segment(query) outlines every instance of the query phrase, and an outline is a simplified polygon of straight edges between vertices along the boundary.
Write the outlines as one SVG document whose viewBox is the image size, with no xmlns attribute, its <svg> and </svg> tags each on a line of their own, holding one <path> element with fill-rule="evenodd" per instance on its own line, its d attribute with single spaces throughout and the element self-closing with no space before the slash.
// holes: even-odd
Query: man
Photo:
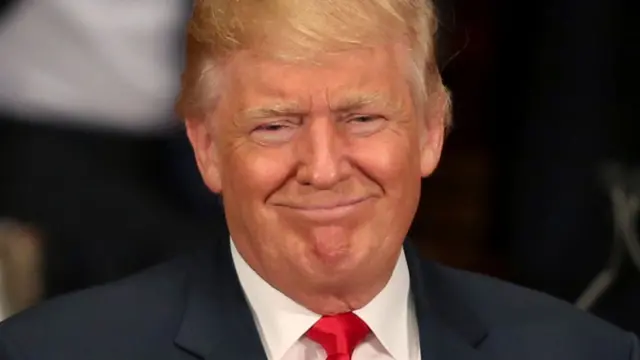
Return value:
<svg viewBox="0 0 640 360">
<path fill-rule="evenodd" d="M 212 191 L 222 194 L 230 237 L 220 239 L 209 249 L 155 268 L 127 280 L 59 299 L 9 320 L 0 327 L 0 358 L 9 360 L 138 359 L 397 359 L 498 359 L 640 359 L 636 338 L 556 300 L 494 280 L 420 261 L 405 238 L 418 204 L 421 177 L 430 175 L 438 162 L 446 126 L 448 99 L 434 63 L 433 40 L 435 21 L 432 8 L 423 1 L 396 0 L 356 1 L 241 1 L 201 0 L 196 3 L 189 29 L 188 59 L 179 103 L 204 181 Z"/>
</svg>

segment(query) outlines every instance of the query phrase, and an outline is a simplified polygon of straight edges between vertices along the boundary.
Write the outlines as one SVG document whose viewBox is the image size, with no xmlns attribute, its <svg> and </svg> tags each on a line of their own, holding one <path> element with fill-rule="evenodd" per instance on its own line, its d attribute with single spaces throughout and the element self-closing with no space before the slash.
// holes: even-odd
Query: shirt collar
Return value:
<svg viewBox="0 0 640 360">
<path fill-rule="evenodd" d="M 306 332 L 322 316 L 307 309 L 289 298 L 266 282 L 245 261 L 231 240 L 231 250 L 233 260 L 239 280 L 252 310 L 264 346 L 270 359 L 281 359 L 285 354 Z M 409 273 L 404 251 L 402 251 L 389 281 L 383 289 L 369 304 L 358 310 L 354 311 L 370 328 L 376 337 L 394 359 L 409 359 L 409 329 L 411 325 L 411 306 L 409 292 L 410 286 Z"/>
<path fill-rule="evenodd" d="M 254 315 L 261 338 L 269 359 L 281 359 L 289 348 L 316 322 L 322 317 L 310 311 L 289 298 L 264 280 L 245 262 L 232 241 L 231 242 L 232 257 L 238 277 Z"/>
<path fill-rule="evenodd" d="M 409 359 L 410 339 L 410 329 L 415 319 L 412 315 L 412 308 L 410 293 L 410 278 L 404 250 L 402 250 L 390 279 L 382 291 L 361 309 L 354 311 L 369 327 L 380 342 L 394 359 Z"/>
</svg>

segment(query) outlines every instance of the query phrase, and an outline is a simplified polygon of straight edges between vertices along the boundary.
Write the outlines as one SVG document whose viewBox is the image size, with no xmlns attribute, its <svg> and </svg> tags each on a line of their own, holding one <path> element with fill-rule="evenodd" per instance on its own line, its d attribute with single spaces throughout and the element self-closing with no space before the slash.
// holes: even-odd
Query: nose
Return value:
<svg viewBox="0 0 640 360">
<path fill-rule="evenodd" d="M 330 189 L 348 176 L 350 167 L 346 159 L 344 142 L 335 122 L 329 118 L 318 118 L 311 120 L 303 133 L 304 135 L 298 138 L 299 143 L 297 148 L 300 164 L 297 174 L 297 179 L 300 184 L 311 186 L 320 190 L 325 190 Z"/>
</svg>

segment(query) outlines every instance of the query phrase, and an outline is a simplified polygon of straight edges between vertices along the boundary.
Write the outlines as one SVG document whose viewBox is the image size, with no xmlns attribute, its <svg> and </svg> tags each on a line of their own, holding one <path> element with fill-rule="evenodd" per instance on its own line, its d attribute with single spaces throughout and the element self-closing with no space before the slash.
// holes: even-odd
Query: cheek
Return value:
<svg viewBox="0 0 640 360">
<path fill-rule="evenodd" d="M 386 138 L 379 139 L 374 142 L 363 144 L 357 152 L 358 162 L 367 175 L 382 186 L 386 193 L 396 193 L 405 189 L 408 184 L 414 182 L 420 183 L 421 179 L 420 166 L 420 159 L 418 155 L 418 147 L 410 138 L 402 137 L 402 138 L 394 134 Z"/>
<path fill-rule="evenodd" d="M 223 193 L 233 193 L 233 196 L 241 200 L 263 203 L 269 196 L 280 187 L 290 173 L 292 166 L 292 162 L 285 156 L 277 150 L 267 150 L 261 149 L 257 151 L 239 151 L 228 157 L 229 160 L 225 167 L 227 169 L 223 173 Z"/>
</svg>

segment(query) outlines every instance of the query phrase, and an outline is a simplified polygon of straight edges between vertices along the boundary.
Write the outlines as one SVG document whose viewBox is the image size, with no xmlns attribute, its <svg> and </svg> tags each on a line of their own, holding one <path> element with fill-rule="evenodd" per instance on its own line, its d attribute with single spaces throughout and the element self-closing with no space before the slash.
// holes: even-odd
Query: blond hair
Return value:
<svg viewBox="0 0 640 360">
<path fill-rule="evenodd" d="M 188 27 L 186 63 L 182 78 L 182 89 L 175 108 L 183 118 L 202 118 L 210 110 L 219 94 L 220 83 L 225 62 L 236 52 L 248 49 L 289 61 L 308 60 L 317 54 L 328 51 L 336 51 L 388 41 L 397 41 L 399 36 L 405 37 L 410 47 L 411 56 L 410 73 L 417 86 L 415 93 L 424 97 L 432 91 L 444 90 L 436 65 L 434 39 L 436 28 L 436 14 L 431 0 L 196 0 Z"/>
</svg>

